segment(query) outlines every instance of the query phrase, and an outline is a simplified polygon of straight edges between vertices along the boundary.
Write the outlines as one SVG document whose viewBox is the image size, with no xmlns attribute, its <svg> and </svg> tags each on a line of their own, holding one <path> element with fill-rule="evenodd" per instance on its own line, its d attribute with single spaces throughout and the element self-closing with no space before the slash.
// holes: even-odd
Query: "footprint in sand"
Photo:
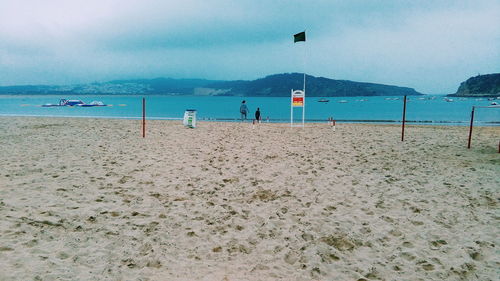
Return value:
<svg viewBox="0 0 500 281">
<path fill-rule="evenodd" d="M 403 247 L 408 248 L 414 248 L 414 245 L 410 242 L 406 241 L 402 243 Z"/>
<path fill-rule="evenodd" d="M 62 260 L 66 259 L 70 257 L 70 255 L 64 252 L 61 252 L 57 254 L 57 258 L 58 258 Z"/>
<path fill-rule="evenodd" d="M 291 265 L 292 265 L 296 262 L 297 262 L 299 258 L 299 254 L 295 251 L 289 251 L 284 257 L 285 262 Z"/>
<path fill-rule="evenodd" d="M 407 252 L 403 252 L 402 254 L 401 252 L 401 257 L 408 261 L 411 261 L 415 259 L 416 257 L 412 254 Z"/>
<path fill-rule="evenodd" d="M 447 242 L 444 240 L 434 240 L 436 241 L 431 241 L 429 242 L 430 246 L 430 249 L 435 250 L 436 250 L 440 249 L 443 245 L 447 245 Z"/>
<path fill-rule="evenodd" d="M 421 265 L 423 269 L 427 271 L 431 271 L 435 269 L 435 266 L 427 261 L 425 260 L 421 260 L 416 263 L 417 265 Z"/>
</svg>

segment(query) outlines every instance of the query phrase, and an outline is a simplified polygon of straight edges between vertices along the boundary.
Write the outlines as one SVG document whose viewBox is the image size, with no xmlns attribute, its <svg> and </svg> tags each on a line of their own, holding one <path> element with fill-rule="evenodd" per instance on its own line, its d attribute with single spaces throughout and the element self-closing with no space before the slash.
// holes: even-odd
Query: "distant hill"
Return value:
<svg viewBox="0 0 500 281">
<path fill-rule="evenodd" d="M 413 95 L 422 95 L 420 93 L 411 88 L 402 87 L 379 84 L 349 81 L 347 80 L 335 80 L 322 77 L 317 77 L 306 75 L 306 94 L 309 96 L 322 97 L 345 96 L 390 96 Z M 303 89 L 303 74 L 297 73 L 289 74 L 278 74 L 267 76 L 267 77 L 251 81 L 236 81 L 212 83 L 205 87 L 218 90 L 225 89 L 226 91 L 218 95 L 243 96 L 289 96 L 291 89 Z"/>
<path fill-rule="evenodd" d="M 461 83 L 456 93 L 450 95 L 448 96 L 467 97 L 496 97 L 500 96 L 500 73 L 494 73 L 496 74 L 477 75 L 479 76 L 472 77 Z"/>
<path fill-rule="evenodd" d="M 0 94 L 59 94 L 63 95 L 76 94 L 83 95 L 87 94 L 110 95 L 126 94 L 137 95 L 198 95 L 221 96 L 254 96 L 258 97 L 279 96 L 289 96 L 291 89 L 303 89 L 303 74 L 297 73 L 271 75 L 260 79 L 249 81 L 244 80 L 226 81 L 220 81 L 197 79 L 181 79 L 161 78 L 151 79 L 117 80 L 101 83 L 94 83 L 62 86 L 56 85 L 44 85 L 12 86 L 0 87 Z M 323 97 L 346 96 L 387 96 L 420 95 L 422 94 L 411 88 L 371 83 L 332 79 L 306 75 L 306 92 L 307 96 Z"/>
</svg>

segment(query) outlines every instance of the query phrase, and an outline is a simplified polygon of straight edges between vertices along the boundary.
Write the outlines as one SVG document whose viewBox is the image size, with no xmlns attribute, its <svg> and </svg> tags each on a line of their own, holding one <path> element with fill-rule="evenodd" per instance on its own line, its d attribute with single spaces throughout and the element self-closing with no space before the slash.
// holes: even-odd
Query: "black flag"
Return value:
<svg viewBox="0 0 500 281">
<path fill-rule="evenodd" d="M 301 32 L 294 35 L 294 43 L 302 41 L 304 41 L 305 43 L 306 39 L 305 31 L 303 32 Z"/>
</svg>

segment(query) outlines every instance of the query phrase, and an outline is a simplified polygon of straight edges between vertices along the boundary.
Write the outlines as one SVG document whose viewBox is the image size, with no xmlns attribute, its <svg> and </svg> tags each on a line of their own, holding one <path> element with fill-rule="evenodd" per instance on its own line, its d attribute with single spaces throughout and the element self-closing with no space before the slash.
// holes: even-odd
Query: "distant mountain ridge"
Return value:
<svg viewBox="0 0 500 281">
<path fill-rule="evenodd" d="M 297 73 L 284 73 L 271 75 L 251 81 L 242 80 L 224 81 L 197 79 L 180 79 L 164 78 L 148 79 L 116 80 L 100 83 L 93 83 L 74 85 L 46 85 L 8 86 L 0 87 L 0 94 L 56 94 L 67 95 L 72 94 L 87 95 L 118 95 L 122 94 L 139 95 L 188 95 L 223 96 L 254 96 L 258 97 L 289 96 L 291 89 L 303 89 L 303 74 Z M 412 88 L 345 80 L 337 80 L 306 75 L 306 95 L 316 97 L 361 96 L 386 96 L 423 95 Z"/>
<path fill-rule="evenodd" d="M 321 77 L 317 77 L 306 75 L 306 94 L 309 96 L 321 97 L 348 96 L 382 96 L 405 95 L 422 95 L 420 93 L 411 88 L 371 83 L 348 81 L 350 80 L 337 80 Z M 218 95 L 243 96 L 289 96 L 291 89 L 303 89 L 303 74 L 297 73 L 292 73 L 288 74 L 278 74 L 267 76 L 267 77 L 251 81 L 235 81 L 214 83 L 206 86 L 215 89 L 228 89 L 225 93 Z"/>
<path fill-rule="evenodd" d="M 495 73 L 493 74 L 480 75 L 472 77 L 461 83 L 456 93 L 447 96 L 468 97 L 500 97 L 500 73 Z"/>
</svg>

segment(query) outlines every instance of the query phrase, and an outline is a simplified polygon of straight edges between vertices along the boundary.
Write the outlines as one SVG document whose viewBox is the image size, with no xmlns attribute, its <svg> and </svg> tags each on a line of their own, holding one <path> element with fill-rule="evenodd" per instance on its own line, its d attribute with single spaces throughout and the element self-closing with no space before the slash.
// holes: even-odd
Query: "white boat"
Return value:
<svg viewBox="0 0 500 281">
<path fill-rule="evenodd" d="M 81 104 L 77 106 L 85 107 L 89 107 L 102 106 L 106 106 L 103 102 L 99 101 L 92 101 L 91 103 L 87 104 Z"/>
<path fill-rule="evenodd" d="M 94 101 L 89 104 L 85 104 L 83 101 L 79 100 L 71 100 L 61 99 L 58 104 L 45 104 L 41 106 L 44 107 L 52 107 L 67 106 L 74 107 L 72 106 L 87 107 L 104 106 L 108 106 L 102 102 L 98 101 Z"/>
</svg>

